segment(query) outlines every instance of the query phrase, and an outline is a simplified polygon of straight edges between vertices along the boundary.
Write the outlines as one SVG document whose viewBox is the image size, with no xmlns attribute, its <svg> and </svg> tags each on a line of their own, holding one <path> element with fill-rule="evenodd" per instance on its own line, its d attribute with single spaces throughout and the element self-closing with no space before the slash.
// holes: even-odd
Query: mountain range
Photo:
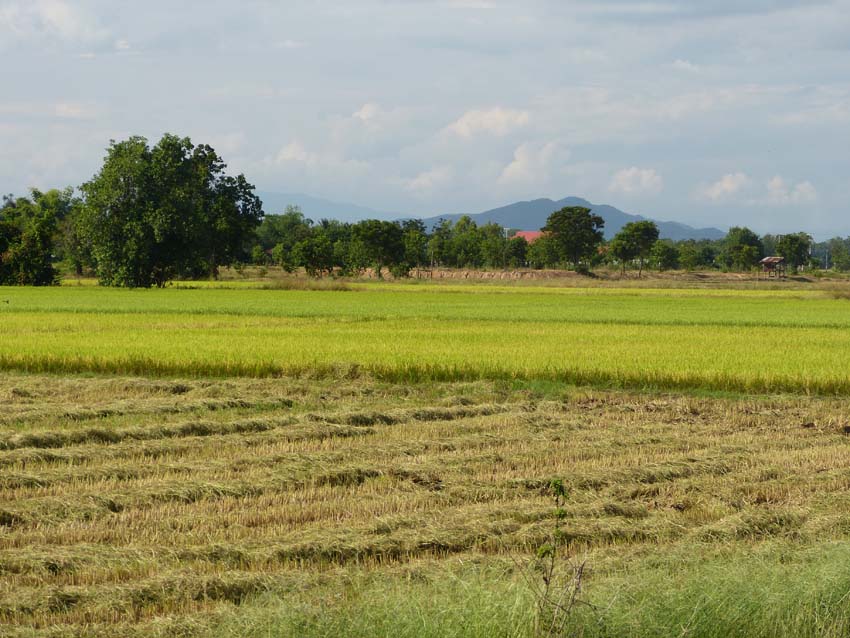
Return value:
<svg viewBox="0 0 850 638">
<path fill-rule="evenodd" d="M 543 227 L 550 213 L 565 207 L 580 206 L 588 208 L 605 220 L 604 232 L 606 239 L 613 237 L 626 223 L 650 219 L 645 217 L 624 212 L 612 206 L 595 204 L 578 197 L 568 197 L 556 201 L 546 198 L 517 202 L 497 208 L 469 215 L 479 225 L 492 222 L 508 228 L 523 230 L 537 230 Z M 315 220 L 325 218 L 348 222 L 354 222 L 368 218 L 389 220 L 407 218 L 405 215 L 380 211 L 360 206 L 332 201 L 303 194 L 289 194 L 269 192 L 258 192 L 267 213 L 280 213 L 289 205 L 298 205 L 306 217 Z M 696 228 L 678 222 L 653 220 L 658 225 L 660 237 L 674 240 L 695 239 L 722 239 L 726 231 L 716 228 Z M 456 221 L 463 214 L 447 214 L 423 219 L 429 229 L 441 219 Z"/>
</svg>

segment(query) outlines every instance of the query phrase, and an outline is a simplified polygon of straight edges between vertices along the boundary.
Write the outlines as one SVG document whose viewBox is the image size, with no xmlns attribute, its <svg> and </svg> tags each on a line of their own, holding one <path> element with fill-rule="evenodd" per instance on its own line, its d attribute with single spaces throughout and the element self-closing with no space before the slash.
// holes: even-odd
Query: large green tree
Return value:
<svg viewBox="0 0 850 638">
<path fill-rule="evenodd" d="M 428 258 L 427 250 L 428 242 L 428 238 L 427 229 L 424 222 L 419 219 L 409 219 L 402 222 L 403 239 L 404 249 L 404 260 L 408 268 L 421 268 Z"/>
<path fill-rule="evenodd" d="M 571 263 L 576 270 L 580 270 L 582 262 L 591 259 L 604 239 L 602 230 L 604 226 L 604 219 L 592 213 L 590 209 L 582 207 L 567 207 L 553 213 L 548 217 L 546 226 L 542 229 L 549 234 L 557 247 L 562 258 Z"/>
<path fill-rule="evenodd" d="M 522 237 L 513 237 L 508 240 L 506 247 L 506 262 L 509 267 L 514 268 L 522 267 L 526 265 L 529 248 L 528 242 Z"/>
<path fill-rule="evenodd" d="M 166 134 L 152 149 L 145 138 L 136 136 L 124 141 L 111 143 L 100 171 L 81 187 L 85 200 L 82 215 L 83 225 L 101 284 L 135 287 L 161 286 L 178 275 L 196 276 L 202 273 L 217 277 L 218 267 L 243 256 L 249 239 L 262 217 L 262 204 L 243 175 L 231 176 L 225 174 L 226 165 L 209 145 L 194 146 L 190 139 Z"/>
<path fill-rule="evenodd" d="M 846 271 L 850 270 L 850 237 L 843 239 L 837 237 L 830 240 L 827 244 L 829 265 L 839 271 Z"/>
<path fill-rule="evenodd" d="M 796 272 L 800 266 L 807 264 L 809 260 L 812 243 L 812 237 L 803 231 L 798 233 L 788 234 L 782 236 L 777 243 L 776 248 L 777 252 L 785 259 L 787 264 Z"/>
<path fill-rule="evenodd" d="M 642 270 L 646 261 L 650 256 L 653 247 L 658 240 L 659 232 L 657 225 L 649 220 L 626 223 L 612 240 L 609 247 L 611 254 L 619 260 L 625 271 L 625 263 L 637 259 L 639 263 L 639 277 L 642 276 Z"/>
<path fill-rule="evenodd" d="M 527 244 L 526 258 L 529 265 L 535 269 L 553 268 L 557 266 L 562 259 L 561 252 L 561 247 L 557 241 L 552 235 L 544 234 L 529 245 Z M 527 243 L 525 239 L 520 240 Z"/>
<path fill-rule="evenodd" d="M 653 244 L 650 254 L 650 259 L 653 265 L 661 271 L 674 269 L 679 266 L 679 249 L 674 243 L 668 240 L 658 240 Z"/>
<path fill-rule="evenodd" d="M 747 227 L 732 227 L 728 232 L 722 243 L 720 258 L 721 263 L 727 268 L 735 270 L 748 270 L 755 266 L 764 255 L 764 246 L 758 235 Z"/>
<path fill-rule="evenodd" d="M 43 191 L 31 189 L 29 198 L 5 196 L 0 207 L 0 285 L 50 285 L 58 282 L 59 274 L 54 265 L 59 222 L 67 216 L 74 203 L 72 189 Z"/>
<path fill-rule="evenodd" d="M 402 228 L 399 223 L 372 219 L 359 222 L 352 227 L 352 239 L 360 241 L 371 265 L 380 279 L 384 266 L 393 269 L 404 262 L 405 248 Z"/>
</svg>

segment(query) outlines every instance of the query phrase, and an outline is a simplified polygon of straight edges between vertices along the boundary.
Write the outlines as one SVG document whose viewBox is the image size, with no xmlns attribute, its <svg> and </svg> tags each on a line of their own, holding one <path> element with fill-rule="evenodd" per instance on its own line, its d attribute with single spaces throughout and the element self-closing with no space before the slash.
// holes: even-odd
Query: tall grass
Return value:
<svg viewBox="0 0 850 638">
<path fill-rule="evenodd" d="M 702 559 L 699 545 L 689 557 L 676 552 L 676 561 L 654 557 L 623 573 L 598 575 L 587 582 L 582 602 L 571 615 L 566 635 L 590 638 L 670 638 L 682 635 L 697 638 L 840 638 L 850 633 L 850 544 L 843 542 L 803 549 L 785 544 L 746 554 L 739 548 L 720 557 Z M 405 638 L 436 637 L 474 638 L 495 636 L 534 637 L 534 595 L 518 575 L 493 569 L 484 573 L 471 570 L 464 575 L 432 574 L 413 581 L 396 577 L 366 578 L 283 600 L 273 595 L 256 600 L 238 618 L 216 629 L 217 637 L 251 636 L 325 638 L 333 636 Z"/>
<path fill-rule="evenodd" d="M 282 600 L 274 595 L 266 597 L 215 632 L 218 637 L 265 636 L 269 638 L 311 637 L 390 638 L 532 638 L 534 623 L 534 600 L 528 588 L 502 572 L 492 571 L 466 578 L 447 575 L 421 575 L 418 580 L 403 580 L 398 578 L 360 579 L 325 590 L 324 595 L 293 597 Z"/>
</svg>

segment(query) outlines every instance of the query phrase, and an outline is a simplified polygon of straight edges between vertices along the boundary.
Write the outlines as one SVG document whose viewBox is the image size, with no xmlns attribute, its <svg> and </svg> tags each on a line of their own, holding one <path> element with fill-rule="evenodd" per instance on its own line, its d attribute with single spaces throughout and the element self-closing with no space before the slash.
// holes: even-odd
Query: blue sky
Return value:
<svg viewBox="0 0 850 638">
<path fill-rule="evenodd" d="M 652 217 L 703 226 L 747 224 L 760 232 L 810 231 L 820 238 L 850 232 L 850 0 L 796 2 L 789 0 L 638 2 L 607 0 L 415 0 L 114 2 L 110 0 L 0 0 L 0 191 L 79 184 L 96 172 L 108 141 L 139 133 L 155 140 L 166 130 L 212 144 L 232 167 L 265 191 L 300 192 L 415 216 L 478 211 L 520 199 L 574 195 Z"/>
</svg>

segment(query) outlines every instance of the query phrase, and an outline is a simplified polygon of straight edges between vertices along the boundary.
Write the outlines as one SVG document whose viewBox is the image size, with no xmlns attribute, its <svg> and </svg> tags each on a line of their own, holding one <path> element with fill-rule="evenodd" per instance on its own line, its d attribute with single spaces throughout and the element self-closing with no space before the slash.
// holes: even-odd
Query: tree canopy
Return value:
<svg viewBox="0 0 850 638">
<path fill-rule="evenodd" d="M 764 246 L 758 235 L 747 227 L 732 227 L 723 241 L 723 245 L 720 255 L 720 261 L 727 268 L 737 270 L 748 270 L 755 266 L 764 255 Z"/>
<path fill-rule="evenodd" d="M 612 240 L 610 244 L 611 254 L 619 260 L 624 271 L 627 262 L 637 259 L 639 263 L 639 277 L 641 276 L 645 261 L 649 258 L 653 248 L 659 237 L 659 231 L 657 225 L 649 219 L 625 224 Z"/>
<path fill-rule="evenodd" d="M 576 270 L 580 270 L 582 262 L 591 258 L 602 243 L 604 238 L 602 230 L 604 226 L 603 218 L 592 213 L 590 209 L 582 207 L 566 207 L 551 214 L 543 230 L 550 234 L 560 254 L 564 260 L 570 262 Z"/>
<path fill-rule="evenodd" d="M 776 245 L 777 252 L 782 256 L 795 272 L 799 269 L 799 267 L 808 263 L 812 242 L 812 238 L 807 233 L 801 232 L 783 235 Z"/>
<path fill-rule="evenodd" d="M 197 276 L 201 274 L 217 276 L 219 266 L 240 257 L 262 217 L 262 205 L 243 175 L 229 176 L 224 173 L 226 165 L 209 145 L 194 146 L 190 139 L 166 134 L 152 149 L 145 138 L 136 136 L 124 141 L 111 143 L 102 167 L 92 179 L 80 187 L 84 195 L 83 225 L 99 279 L 103 284 L 134 287 L 162 286 L 177 275 Z"/>
<path fill-rule="evenodd" d="M 78 203 L 73 196 L 73 189 L 41 191 L 31 188 L 30 197 L 15 198 L 10 195 L 4 196 L 0 210 L 0 285 L 50 285 L 58 282 L 59 273 L 54 264 L 59 224 L 68 217 L 71 210 Z"/>
</svg>

